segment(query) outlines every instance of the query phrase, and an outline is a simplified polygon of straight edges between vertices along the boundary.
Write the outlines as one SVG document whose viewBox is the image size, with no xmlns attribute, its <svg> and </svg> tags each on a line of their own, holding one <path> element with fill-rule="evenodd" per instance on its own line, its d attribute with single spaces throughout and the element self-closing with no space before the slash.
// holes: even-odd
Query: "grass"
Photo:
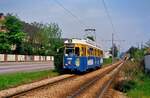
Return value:
<svg viewBox="0 0 150 98">
<path fill-rule="evenodd" d="M 44 71 L 30 72 L 20 72 L 14 73 L 4 74 L 0 74 L 0 90 L 6 89 L 12 87 L 18 86 L 19 85 L 28 83 L 40 80 L 46 78 L 55 76 L 59 75 L 59 73 L 53 70 L 48 70 Z"/>
<path fill-rule="evenodd" d="M 136 83 L 134 87 L 135 88 L 130 89 L 127 93 L 127 95 L 131 98 L 150 98 L 150 77 L 144 74 L 142 75 L 144 76 L 137 77 L 137 80 L 135 80 L 135 84 Z"/>
<path fill-rule="evenodd" d="M 103 65 L 110 64 L 112 63 L 112 58 L 107 58 L 109 59 L 103 59 Z"/>
<path fill-rule="evenodd" d="M 121 72 L 120 74 L 124 75 L 122 76 L 126 78 L 126 80 L 121 81 L 119 85 L 120 86 L 116 86 L 117 88 L 117 90 L 121 91 L 125 93 L 126 93 L 129 98 L 150 98 L 150 75 L 148 75 L 143 72 L 143 68 L 140 63 L 141 62 L 136 61 L 132 62 L 134 61 L 127 61 L 124 65 L 120 72 Z"/>
</svg>

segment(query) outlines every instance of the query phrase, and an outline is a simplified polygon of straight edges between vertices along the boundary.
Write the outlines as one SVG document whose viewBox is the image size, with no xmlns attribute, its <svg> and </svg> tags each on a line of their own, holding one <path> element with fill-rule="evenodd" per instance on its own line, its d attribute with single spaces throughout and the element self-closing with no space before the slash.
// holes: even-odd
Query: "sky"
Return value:
<svg viewBox="0 0 150 98">
<path fill-rule="evenodd" d="M 150 38 L 150 6 L 150 0 L 105 0 L 106 5 L 112 20 L 116 32 L 113 32 L 113 31 L 109 18 L 107 16 L 102 0 L 56 0 L 59 2 L 67 9 L 72 13 L 81 21 L 86 25 L 81 24 L 76 18 L 72 16 L 65 10 L 54 0 L 0 0 L 0 12 L 5 13 L 3 14 L 9 13 L 13 13 L 15 14 L 22 20 L 30 23 L 36 21 L 36 22 L 47 23 L 54 23 L 52 22 L 58 23 L 58 24 L 62 30 L 62 36 L 65 38 L 83 38 L 85 34 L 84 29 L 86 29 L 85 25 L 91 28 L 95 28 L 96 30 L 96 40 L 102 48 L 106 50 L 107 49 L 111 47 L 111 41 L 107 41 L 111 39 L 112 33 L 114 33 L 114 39 L 117 40 L 115 42 L 120 48 L 123 51 L 127 50 L 129 47 L 134 46 L 138 46 L 138 44 L 143 42 L 143 43 L 149 40 Z M 123 41 L 118 41 L 121 40 Z"/>
</svg>

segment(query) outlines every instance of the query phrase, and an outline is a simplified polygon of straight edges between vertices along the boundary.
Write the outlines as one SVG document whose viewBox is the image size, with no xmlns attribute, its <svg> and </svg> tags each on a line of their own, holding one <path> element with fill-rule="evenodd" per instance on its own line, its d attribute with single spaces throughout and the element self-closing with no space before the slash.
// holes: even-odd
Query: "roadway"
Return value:
<svg viewBox="0 0 150 98">
<path fill-rule="evenodd" d="M 36 71 L 45 70 L 54 69 L 54 65 L 52 61 L 48 61 L 46 62 L 10 62 L 0 63 L 0 74 L 5 73 L 21 72 L 24 72 L 29 71 L 27 72 L 32 71 Z"/>
</svg>

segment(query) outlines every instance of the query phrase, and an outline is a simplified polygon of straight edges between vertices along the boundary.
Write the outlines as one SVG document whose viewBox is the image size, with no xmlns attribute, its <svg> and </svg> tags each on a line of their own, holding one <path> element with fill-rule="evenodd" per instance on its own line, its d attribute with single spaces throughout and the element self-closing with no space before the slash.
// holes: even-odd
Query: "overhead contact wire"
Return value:
<svg viewBox="0 0 150 98">
<path fill-rule="evenodd" d="M 112 27 L 114 33 L 116 33 L 116 29 L 115 28 L 111 17 L 109 13 L 108 8 L 105 2 L 105 0 L 102 0 L 106 14 L 109 20 Z"/>
<path fill-rule="evenodd" d="M 64 6 L 64 5 L 57 0 L 53 0 L 62 8 L 69 14 L 76 19 L 79 23 L 85 27 L 90 27 L 88 26 L 81 20 L 74 14 L 69 10 L 65 7 Z"/>
</svg>

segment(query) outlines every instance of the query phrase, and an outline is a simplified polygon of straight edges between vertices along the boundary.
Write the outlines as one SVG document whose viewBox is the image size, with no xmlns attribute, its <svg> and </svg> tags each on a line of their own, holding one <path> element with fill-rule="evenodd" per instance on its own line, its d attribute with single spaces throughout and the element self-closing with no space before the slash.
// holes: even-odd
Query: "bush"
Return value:
<svg viewBox="0 0 150 98">
<path fill-rule="evenodd" d="M 54 56 L 55 60 L 54 58 L 54 63 L 56 71 L 57 71 L 61 73 L 63 70 L 63 53 L 61 54 L 57 54 Z"/>
<path fill-rule="evenodd" d="M 120 81 L 116 84 L 114 88 L 117 90 L 121 91 L 122 92 L 127 93 L 127 97 L 128 96 L 131 98 L 149 98 L 150 94 L 149 91 L 150 91 L 149 87 L 150 89 L 150 84 L 149 80 L 150 82 L 150 77 L 147 76 L 143 71 L 143 67 L 142 67 L 140 62 L 134 61 L 127 61 L 124 65 L 119 74 L 120 76 L 121 74 L 121 78 L 119 79 Z"/>
<path fill-rule="evenodd" d="M 136 83 L 135 81 L 131 80 L 126 80 L 122 81 L 119 81 L 121 82 L 114 86 L 116 87 L 113 87 L 117 90 L 125 93 L 130 90 L 134 88 Z"/>
<path fill-rule="evenodd" d="M 124 65 L 122 69 L 122 73 L 125 75 L 123 76 L 127 78 L 127 80 L 133 80 L 137 79 L 137 76 L 141 76 L 139 75 L 143 74 L 143 69 L 144 71 L 143 66 L 141 66 L 140 62 L 136 61 L 127 61 Z"/>
</svg>

